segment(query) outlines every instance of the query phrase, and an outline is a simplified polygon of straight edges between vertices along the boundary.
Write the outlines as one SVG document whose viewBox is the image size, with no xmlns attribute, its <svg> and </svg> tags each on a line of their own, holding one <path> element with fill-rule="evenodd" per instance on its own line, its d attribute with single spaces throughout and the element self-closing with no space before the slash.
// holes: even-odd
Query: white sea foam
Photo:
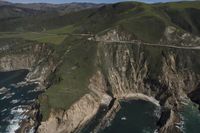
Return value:
<svg viewBox="0 0 200 133">
<path fill-rule="evenodd" d="M 37 89 L 28 90 L 27 94 L 28 92 L 28 94 L 36 92 L 38 92 L 42 89 L 38 88 L 35 88 Z"/>
<path fill-rule="evenodd" d="M 6 130 L 6 133 L 15 133 L 16 130 L 20 127 L 19 123 L 28 116 L 24 115 L 24 112 L 26 112 L 26 109 L 24 109 L 19 106 L 20 107 L 16 107 L 12 109 L 11 113 L 14 117 L 10 120 L 9 121 L 10 123 Z"/>
<path fill-rule="evenodd" d="M 157 128 L 154 132 L 154 133 L 158 133 L 158 129 Z"/>
<path fill-rule="evenodd" d="M 7 99 L 7 98 L 8 97 L 4 96 L 0 99 L 2 100 Z"/>
<path fill-rule="evenodd" d="M 8 90 L 5 88 L 7 87 L 2 87 L 1 89 L 0 87 L 0 91 Z"/>
<path fill-rule="evenodd" d="M 124 121 L 128 119 L 126 117 L 122 117 L 122 118 L 120 119 Z"/>
<path fill-rule="evenodd" d="M 9 90 L 5 87 L 1 87 L 3 88 L 0 88 L 0 94 L 4 94 Z"/>
<path fill-rule="evenodd" d="M 176 123 L 178 124 L 178 128 L 184 133 L 185 133 L 185 119 L 183 115 L 181 114 L 179 114 L 181 119 L 180 123 Z"/>
<path fill-rule="evenodd" d="M 160 118 L 161 116 L 161 107 L 157 106 L 155 110 L 154 111 L 154 116 L 156 116 L 156 118 Z"/>
<path fill-rule="evenodd" d="M 5 117 L 2 121 L 2 122 L 6 122 L 10 120 L 10 116 Z"/>
<path fill-rule="evenodd" d="M 27 103 L 32 103 L 36 100 L 34 99 L 27 101 Z"/>
<path fill-rule="evenodd" d="M 32 127 L 28 133 L 34 133 L 35 131 L 36 130 Z"/>
<path fill-rule="evenodd" d="M 11 98 L 14 94 L 15 93 L 8 93 L 4 95 L 1 99 L 2 100 Z"/>
<path fill-rule="evenodd" d="M 9 103 L 15 104 L 19 102 L 21 100 L 13 100 Z"/>
<path fill-rule="evenodd" d="M 11 84 L 10 86 L 15 88 L 19 87 L 15 84 Z"/>
<path fill-rule="evenodd" d="M 8 93 L 4 94 L 4 95 L 0 100 L 3 100 L 11 98 L 15 93 Z"/>
<path fill-rule="evenodd" d="M 2 113 L 8 110 L 6 109 L 4 109 L 0 112 Z"/>
</svg>

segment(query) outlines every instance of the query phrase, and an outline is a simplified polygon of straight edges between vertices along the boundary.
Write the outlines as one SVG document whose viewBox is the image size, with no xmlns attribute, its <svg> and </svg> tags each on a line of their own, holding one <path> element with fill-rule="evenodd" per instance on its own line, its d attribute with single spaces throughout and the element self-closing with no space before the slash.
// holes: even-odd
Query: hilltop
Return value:
<svg viewBox="0 0 200 133">
<path fill-rule="evenodd" d="M 141 40 L 149 42 L 155 42 L 159 40 L 164 33 L 165 27 L 170 26 L 176 27 L 180 30 L 188 32 L 196 35 L 200 35 L 200 21 L 199 23 L 200 2 L 181 2 L 175 3 L 153 4 L 154 5 L 149 4 L 134 2 L 124 2 L 120 3 L 108 5 L 104 5 L 98 8 L 94 5 L 94 8 L 80 11 L 74 11 L 71 13 L 64 13 L 56 12 L 52 11 L 48 12 L 21 7 L 11 6 L 1 7 L 0 20 L 0 32 L 40 32 L 40 33 L 52 31 L 59 31 L 59 29 L 65 29 L 65 33 L 73 32 L 74 33 L 85 33 L 98 34 L 108 30 L 111 30 L 117 27 L 118 28 L 123 31 L 131 34 L 135 37 Z M 80 4 L 84 7 L 85 4 Z M 72 8 L 75 9 L 75 7 Z"/>
</svg>

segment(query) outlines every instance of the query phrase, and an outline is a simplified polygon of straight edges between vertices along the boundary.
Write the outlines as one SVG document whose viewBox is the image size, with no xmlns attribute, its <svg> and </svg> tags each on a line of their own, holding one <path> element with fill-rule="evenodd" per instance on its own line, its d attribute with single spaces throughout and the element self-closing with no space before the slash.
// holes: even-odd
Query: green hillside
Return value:
<svg viewBox="0 0 200 133">
<path fill-rule="evenodd" d="M 181 30 L 183 30 L 199 35 L 200 33 L 200 2 L 183 2 L 173 3 L 157 4 L 151 5 L 142 3 L 134 2 L 124 2 L 115 4 L 107 5 L 94 9 L 89 9 L 81 11 L 61 15 L 55 12 L 45 13 L 40 13 L 36 15 L 19 17 L 15 18 L 5 17 L 0 21 L 0 31 L 3 32 L 42 32 L 41 36 L 44 36 L 44 39 L 39 39 L 39 41 L 50 42 L 45 39 L 49 39 L 43 32 L 60 34 L 71 33 L 71 32 L 78 33 L 90 33 L 97 34 L 107 29 L 111 29 L 116 27 L 120 27 L 123 30 L 132 34 L 137 38 L 144 41 L 149 42 L 154 42 L 158 41 L 161 37 L 164 30 L 167 25 L 172 25 L 177 27 Z M 53 42 L 59 43 L 63 41 L 63 36 L 54 37 Z M 4 12 L 0 12 L 0 16 L 4 16 L 6 14 Z M 18 37 L 23 38 L 23 35 Z M 38 40 L 37 38 L 32 40 Z M 28 37 L 24 37 L 26 39 Z"/>
</svg>

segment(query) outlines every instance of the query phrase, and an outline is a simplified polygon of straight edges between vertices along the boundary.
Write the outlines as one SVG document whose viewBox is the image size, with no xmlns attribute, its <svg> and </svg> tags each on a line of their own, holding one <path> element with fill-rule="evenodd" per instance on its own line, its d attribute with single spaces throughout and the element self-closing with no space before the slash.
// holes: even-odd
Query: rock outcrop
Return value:
<svg viewBox="0 0 200 133">
<path fill-rule="evenodd" d="M 140 99 L 152 102 L 166 111 L 162 111 L 160 122 L 158 122 L 158 130 L 160 133 L 181 132 L 178 125 L 180 123 L 181 119 L 179 112 L 182 106 L 182 101 L 190 99 L 199 104 L 199 97 L 195 94 L 199 93 L 200 70 L 199 72 L 200 63 L 198 60 L 200 53 L 198 49 L 181 49 L 181 47 L 171 47 L 168 45 L 176 45 L 173 43 L 183 40 L 185 43 L 180 45 L 185 47 L 193 45 L 197 47 L 198 37 L 191 36 L 187 35 L 190 41 L 184 41 L 186 35 L 178 35 L 177 38 L 170 35 L 177 31 L 171 27 L 166 29 L 165 35 L 161 40 L 158 45 L 148 45 L 141 41 L 132 41 L 134 36 L 128 35 L 128 33 L 118 32 L 118 30 L 113 30 L 100 37 L 94 37 L 98 40 L 90 40 L 97 44 L 97 56 L 96 63 L 99 66 L 97 70 L 90 79 L 88 87 L 89 92 L 83 96 L 68 109 L 66 110 L 52 109 L 48 120 L 42 122 L 37 131 L 39 133 L 78 133 L 84 131 L 97 117 L 98 112 L 103 108 L 103 115 L 98 123 L 95 124 L 91 132 L 98 132 L 110 124 L 116 113 L 120 108 L 120 100 L 136 99 Z M 0 59 L 1 69 L 5 71 L 17 69 L 29 69 L 30 73 L 27 77 L 28 80 L 37 79 L 40 81 L 45 82 L 46 77 L 56 68 L 51 58 L 51 51 L 46 51 L 45 45 L 36 45 L 32 47 L 24 50 L 33 51 L 22 55 L 10 54 L 1 57 Z M 133 43 L 120 43 L 123 41 L 131 41 Z M 40 53 L 44 53 L 45 50 L 45 54 L 40 55 Z M 166 47 L 162 47 L 162 45 L 166 45 Z M 21 60 L 18 58 L 24 58 Z"/>
<path fill-rule="evenodd" d="M 198 60 L 199 50 L 191 49 L 186 49 L 166 47 L 159 46 L 162 45 L 169 45 L 170 42 L 161 40 L 160 45 L 155 46 L 147 45 L 138 40 L 139 43 L 119 43 L 122 41 L 126 41 L 133 37 L 128 36 L 122 32 L 118 33 L 116 29 L 100 37 L 96 37 L 98 44 L 97 54 L 98 58 L 97 63 L 100 69 L 98 71 L 91 79 L 88 88 L 90 88 L 90 92 L 84 96 L 67 110 L 57 114 L 52 113 L 49 119 L 45 122 L 43 122 L 39 128 L 38 132 L 45 133 L 52 131 L 58 133 L 67 132 L 65 133 L 76 132 L 80 132 L 95 119 L 98 119 L 95 116 L 102 105 L 106 105 L 105 115 L 101 119 L 91 131 L 96 133 L 110 124 L 116 113 L 120 108 L 119 100 L 137 99 L 141 99 L 149 101 L 164 109 L 168 110 L 166 115 L 166 111 L 162 111 L 161 117 L 166 117 L 159 120 L 163 122 L 158 122 L 158 132 L 165 133 L 175 132 L 180 133 L 181 131 L 178 123 L 180 123 L 181 119 L 179 112 L 182 106 L 182 101 L 189 100 L 188 95 L 194 96 L 193 92 L 196 90 L 200 80 L 200 73 L 198 69 L 200 63 Z M 191 38 L 191 41 L 184 43 L 184 46 L 190 46 L 195 40 Z M 175 33 L 167 30 L 168 34 Z M 114 104 L 112 101 L 113 98 Z"/>
<path fill-rule="evenodd" d="M 55 70 L 56 66 L 52 54 L 53 56 L 53 50 L 49 48 L 47 44 L 40 44 L 36 42 L 32 42 L 29 44 L 30 42 L 22 42 L 21 47 L 15 46 L 12 42 L 12 44 L 5 45 L 9 48 L 8 49 L 2 50 L 0 53 L 1 54 L 0 59 L 0 70 L 1 72 L 8 71 L 12 71 L 16 70 L 25 69 L 29 70 L 29 73 L 26 78 L 27 81 L 34 81 L 38 82 L 42 84 L 47 84 L 44 82 L 46 82 L 49 75 Z M 23 43 L 27 43 L 27 45 L 25 44 Z"/>
<path fill-rule="evenodd" d="M 187 95 L 197 89 L 200 79 L 199 70 L 195 68 L 200 65 L 197 58 L 200 52 L 197 50 L 188 50 L 169 48 L 164 49 L 158 45 L 159 46 L 149 46 L 142 43 L 140 44 L 120 44 L 120 42 L 125 40 L 119 40 L 118 39 L 113 41 L 113 43 L 106 43 L 106 41 L 102 40 L 99 45 L 100 64 L 102 64 L 102 67 L 110 85 L 110 90 L 115 98 L 120 99 L 121 97 L 139 93 L 143 94 L 149 97 L 153 97 L 160 102 L 161 107 L 171 109 L 169 118 L 164 126 L 159 128 L 161 133 L 167 133 L 172 131 L 177 132 L 182 132 L 177 128 L 179 128 L 176 123 L 180 123 L 180 117 L 178 113 L 181 106 L 181 102 L 188 98 Z M 193 43 L 192 38 L 190 42 L 185 42 L 184 46 L 191 46 Z M 161 45 L 169 45 L 168 43 L 164 43 Z M 192 64 L 191 60 L 192 61 L 196 64 Z"/>
<path fill-rule="evenodd" d="M 36 42 L 24 41 L 14 40 L 16 41 L 7 40 L 9 41 L 1 41 L 1 46 L 3 47 L 0 52 L 0 71 L 3 72 L 19 70 L 24 69 L 29 70 L 29 73 L 27 74 L 25 83 L 38 83 L 39 87 L 37 87 L 41 90 L 45 89 L 49 82 L 48 78 L 56 68 L 56 64 L 54 60 L 53 53 L 54 51 L 46 44 L 40 44 Z M 20 123 L 21 126 L 22 127 L 15 132 L 22 133 L 27 132 L 37 127 L 41 120 L 40 121 L 39 107 L 38 103 L 34 103 L 36 104 L 26 106 L 28 111 L 27 115 L 28 119 L 25 120 Z M 6 45 L 3 44 L 5 43 Z"/>
<path fill-rule="evenodd" d="M 110 103 L 112 99 L 107 93 L 106 95 L 107 87 L 105 81 L 102 74 L 98 71 L 91 79 L 90 82 L 89 87 L 91 91 L 90 93 L 85 95 L 78 101 L 71 106 L 68 110 L 64 111 L 65 110 L 57 111 L 52 111 L 49 118 L 46 122 L 42 122 L 38 129 L 38 133 L 64 133 L 77 132 L 81 132 L 90 121 L 94 118 L 101 106 L 108 106 Z"/>
</svg>

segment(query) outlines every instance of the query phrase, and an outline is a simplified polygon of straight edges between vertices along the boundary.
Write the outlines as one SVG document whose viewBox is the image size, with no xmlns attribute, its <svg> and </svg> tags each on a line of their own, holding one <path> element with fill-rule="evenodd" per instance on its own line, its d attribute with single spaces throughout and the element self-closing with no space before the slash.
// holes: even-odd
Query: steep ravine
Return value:
<svg viewBox="0 0 200 133">
<path fill-rule="evenodd" d="M 99 68 L 90 79 L 90 83 L 88 87 L 90 92 L 82 97 L 67 110 L 63 110 L 55 112 L 52 111 L 48 120 L 41 123 L 38 129 L 38 133 L 63 133 L 80 132 L 91 124 L 97 118 L 96 115 L 99 110 L 102 106 L 105 107 L 105 115 L 100 118 L 101 120 L 95 126 L 92 132 L 99 132 L 109 124 L 115 116 L 116 112 L 120 109 L 120 100 L 135 99 L 140 99 L 149 101 L 161 107 L 161 117 L 158 123 L 158 131 L 161 133 L 181 133 L 180 124 L 181 118 L 179 114 L 183 102 L 187 102 L 191 98 L 194 102 L 199 103 L 198 93 L 199 88 L 198 86 L 200 79 L 200 73 L 199 69 L 200 63 L 198 59 L 200 55 L 200 50 L 175 48 L 156 46 L 149 46 L 142 42 L 133 44 L 120 43 L 120 41 L 131 39 L 130 35 L 127 39 L 127 34 L 123 34 L 123 32 L 112 32 L 104 36 L 98 38 L 97 43 L 98 47 L 97 48 L 97 63 Z M 169 45 L 170 39 L 166 33 L 160 42 L 160 45 Z M 184 46 L 191 46 L 193 43 L 192 38 L 190 42 L 185 42 Z M 111 38 L 111 41 L 107 42 L 106 38 Z M 168 37 L 168 41 L 163 41 L 163 40 Z M 171 45 L 176 45 L 172 43 Z M 167 28 L 166 32 L 168 32 Z"/>
</svg>

